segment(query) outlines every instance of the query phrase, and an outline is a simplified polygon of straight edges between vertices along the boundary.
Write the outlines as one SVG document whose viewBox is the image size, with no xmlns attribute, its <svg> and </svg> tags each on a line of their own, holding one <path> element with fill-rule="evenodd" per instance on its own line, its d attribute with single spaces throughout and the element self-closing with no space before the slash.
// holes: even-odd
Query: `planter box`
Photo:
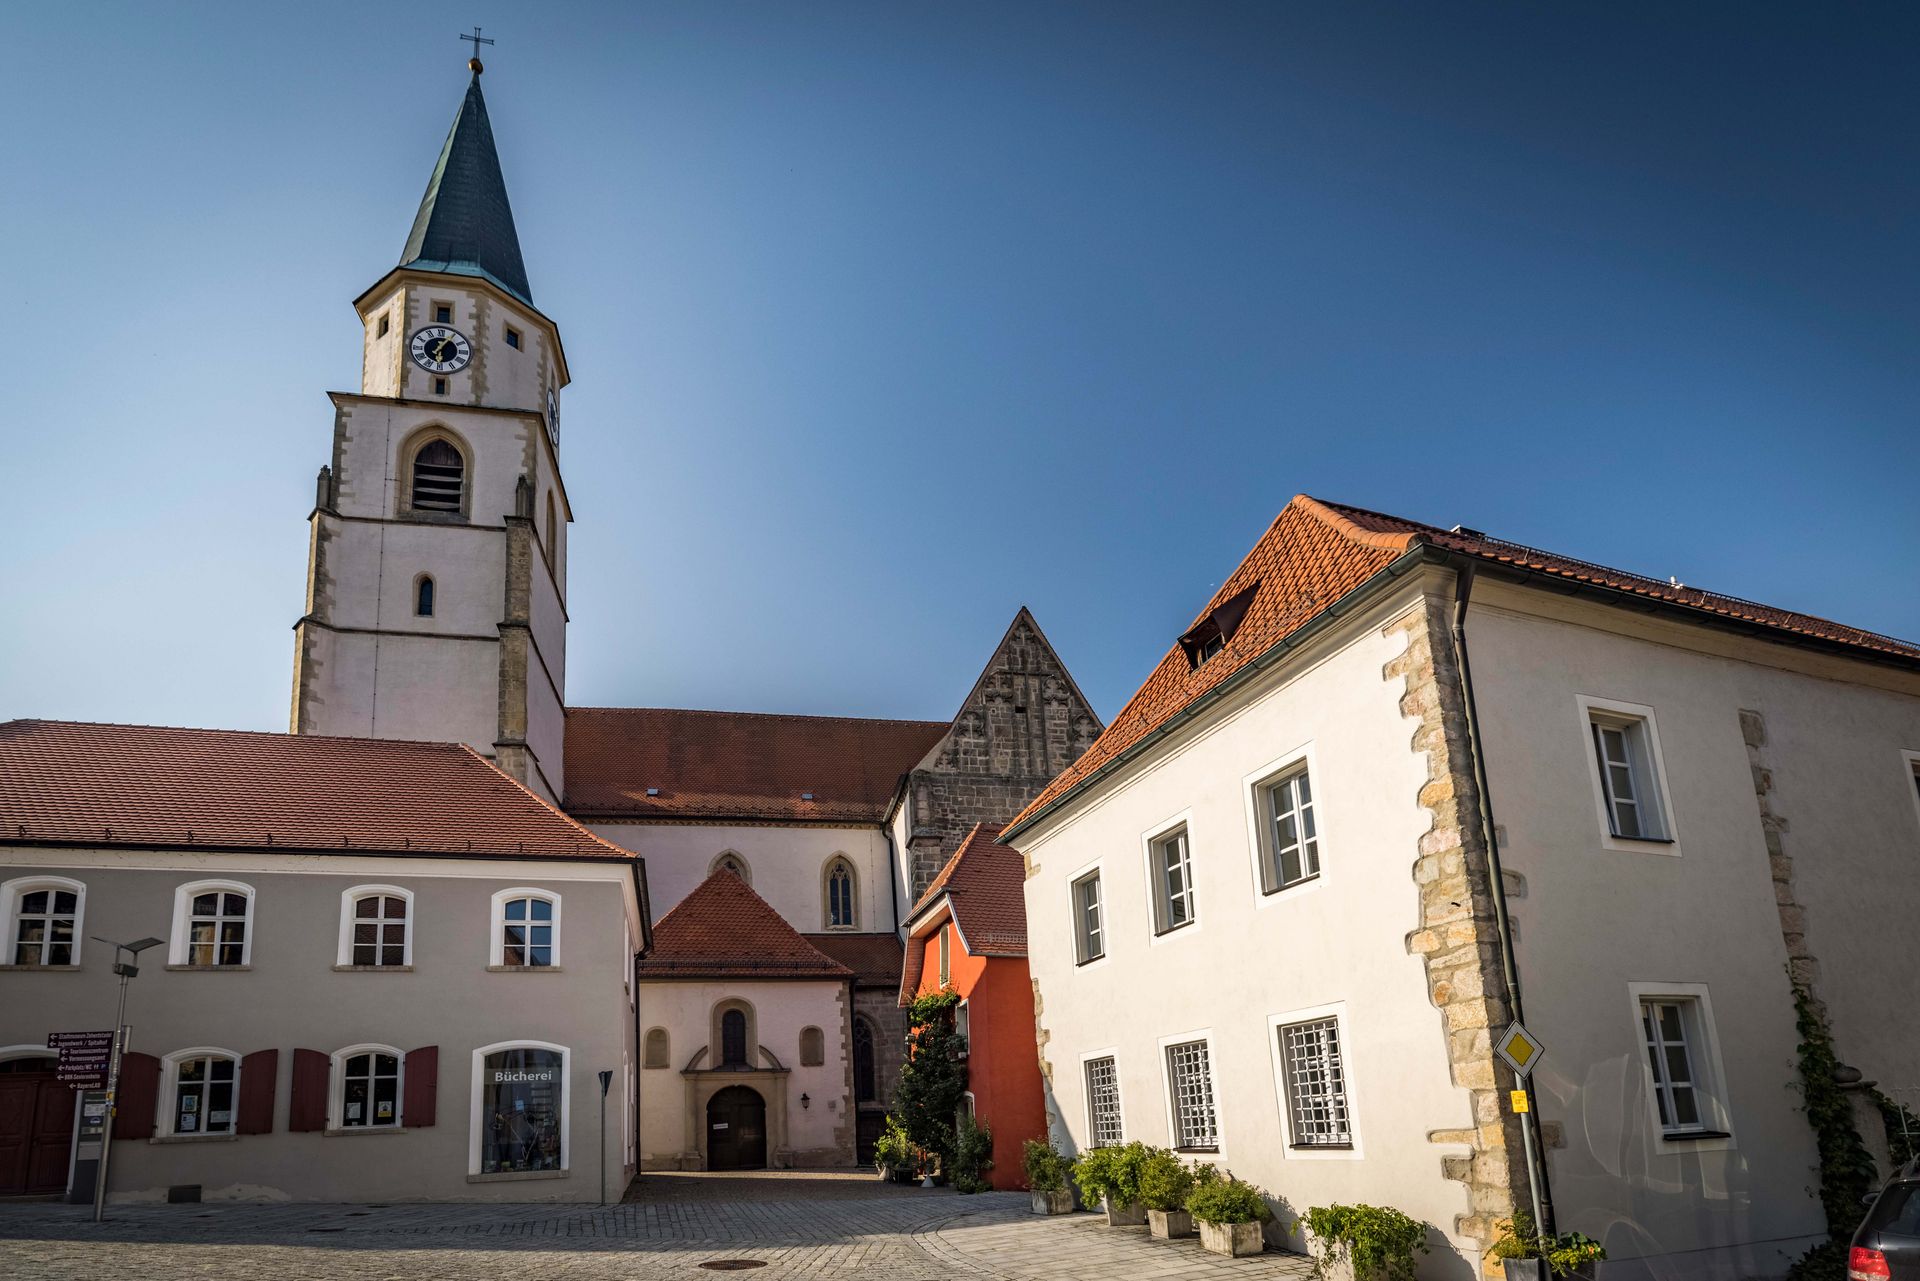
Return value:
<svg viewBox="0 0 1920 1281">
<path fill-rule="evenodd" d="M 1063 1188 L 1053 1191 L 1044 1191 L 1034 1190 L 1030 1192 L 1032 1212 L 1036 1214 L 1051 1215 L 1070 1214 L 1074 1209 L 1074 1196 L 1070 1189 Z"/>
<path fill-rule="evenodd" d="M 1264 1248 L 1262 1225 L 1257 1222 L 1237 1224 L 1218 1224 L 1200 1220 L 1198 1224 L 1200 1239 L 1204 1248 L 1215 1253 L 1235 1257 L 1259 1254 Z"/>
<path fill-rule="evenodd" d="M 1196 1234 L 1192 1214 L 1184 1210 L 1165 1211 L 1149 1208 L 1147 1215 L 1151 1235 L 1157 1238 L 1168 1239 L 1192 1237 Z"/>
<path fill-rule="evenodd" d="M 1551 1272 L 1549 1262 L 1542 1258 L 1509 1258 L 1501 1260 L 1506 1281 L 1551 1281 Z"/>
<path fill-rule="evenodd" d="M 1122 1207 L 1116 1207 L 1110 1199 L 1104 1201 L 1108 1226 L 1140 1226 L 1146 1223 L 1144 1207 L 1139 1203 L 1132 1203 Z"/>
</svg>

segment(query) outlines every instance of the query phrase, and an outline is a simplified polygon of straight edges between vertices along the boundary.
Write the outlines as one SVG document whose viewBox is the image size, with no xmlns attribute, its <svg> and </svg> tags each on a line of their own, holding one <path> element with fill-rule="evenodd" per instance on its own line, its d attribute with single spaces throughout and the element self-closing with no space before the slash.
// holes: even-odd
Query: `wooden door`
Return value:
<svg viewBox="0 0 1920 1281">
<path fill-rule="evenodd" d="M 765 1104 L 761 1096 L 750 1087 L 734 1086 L 719 1090 L 707 1104 L 708 1148 L 707 1168 L 712 1170 L 762 1169 L 766 1166 Z"/>
<path fill-rule="evenodd" d="M 73 1125 L 75 1092 L 55 1080 L 52 1072 L 0 1072 L 0 1195 L 37 1195 L 61 1192 L 66 1187 Z"/>
</svg>

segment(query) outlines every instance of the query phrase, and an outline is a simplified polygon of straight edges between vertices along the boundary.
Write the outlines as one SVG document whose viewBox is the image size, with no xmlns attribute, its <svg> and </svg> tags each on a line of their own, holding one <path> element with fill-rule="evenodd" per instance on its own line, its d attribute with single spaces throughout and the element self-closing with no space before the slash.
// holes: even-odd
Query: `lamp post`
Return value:
<svg viewBox="0 0 1920 1281">
<path fill-rule="evenodd" d="M 111 1047 L 107 1089 L 107 1105 L 102 1134 L 100 1159 L 97 1168 L 93 1218 L 96 1223 L 102 1221 L 115 1116 L 117 1111 L 117 1093 L 126 1037 L 125 1014 L 129 981 L 139 973 L 136 961 L 140 952 L 164 943 L 161 939 L 148 937 L 129 943 L 123 943 L 93 935 L 93 940 L 116 948 L 112 972 L 119 977 L 119 990 L 114 1037 Z M 121 960 L 123 952 L 129 959 Z"/>
</svg>

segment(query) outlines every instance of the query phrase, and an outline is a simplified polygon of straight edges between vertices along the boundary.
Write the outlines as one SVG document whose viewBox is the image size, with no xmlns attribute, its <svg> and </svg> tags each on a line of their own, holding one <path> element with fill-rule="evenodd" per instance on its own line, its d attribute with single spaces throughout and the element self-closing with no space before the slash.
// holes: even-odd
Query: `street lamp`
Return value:
<svg viewBox="0 0 1920 1281">
<path fill-rule="evenodd" d="M 124 1021 L 129 980 L 140 972 L 135 962 L 142 951 L 161 945 L 165 940 L 148 936 L 128 944 L 93 935 L 93 940 L 116 948 L 112 972 L 119 977 L 118 1005 L 108 1073 L 107 1104 L 102 1135 L 100 1156 L 97 1168 L 93 1220 L 102 1222 L 115 1115 L 117 1110 L 117 1093 L 126 1036 Z M 123 952 L 129 959 L 121 959 Z"/>
</svg>

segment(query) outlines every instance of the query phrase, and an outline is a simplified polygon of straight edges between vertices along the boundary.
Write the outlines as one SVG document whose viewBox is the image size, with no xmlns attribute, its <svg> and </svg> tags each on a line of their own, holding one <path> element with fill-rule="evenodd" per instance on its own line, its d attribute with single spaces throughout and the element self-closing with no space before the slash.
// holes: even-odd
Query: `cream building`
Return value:
<svg viewBox="0 0 1920 1281">
<path fill-rule="evenodd" d="M 1920 906 L 1920 648 L 1821 620 L 1573 561 L 1462 529 L 1447 531 L 1302 497 L 1293 500 L 1096 744 L 1001 836 L 1023 852 L 1040 1049 L 1056 1134 L 1074 1148 L 1139 1138 L 1224 1164 L 1294 1212 L 1334 1202 L 1392 1205 L 1434 1226 L 1423 1274 L 1468 1276 L 1484 1261 L 1499 1221 L 1531 1203 L 1527 1155 L 1493 1043 L 1518 1011 L 1546 1051 L 1533 1076 L 1542 1190 L 1556 1225 L 1603 1241 L 1606 1277 L 1773 1276 L 1825 1236 L 1814 1135 L 1797 1106 L 1795 978 L 1827 1015 L 1842 1059 L 1887 1089 L 1920 1085 L 1920 1034 L 1898 1013 L 1920 955 L 1910 923 Z M 1869 1087 L 1852 1089 L 1858 1132 L 1884 1159 L 1888 1136 Z"/>
</svg>

